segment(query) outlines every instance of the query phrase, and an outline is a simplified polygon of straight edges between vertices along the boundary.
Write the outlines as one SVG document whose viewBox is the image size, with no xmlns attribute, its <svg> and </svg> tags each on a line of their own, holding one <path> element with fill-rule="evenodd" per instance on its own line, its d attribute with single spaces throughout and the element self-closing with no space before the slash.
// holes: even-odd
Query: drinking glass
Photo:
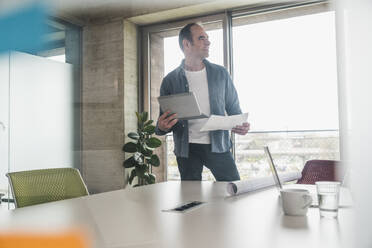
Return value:
<svg viewBox="0 0 372 248">
<path fill-rule="evenodd" d="M 332 218 L 337 218 L 338 214 L 339 202 L 340 182 L 318 181 L 320 182 L 315 182 L 317 189 L 317 193 L 319 206 L 320 214 L 321 217 Z"/>
</svg>

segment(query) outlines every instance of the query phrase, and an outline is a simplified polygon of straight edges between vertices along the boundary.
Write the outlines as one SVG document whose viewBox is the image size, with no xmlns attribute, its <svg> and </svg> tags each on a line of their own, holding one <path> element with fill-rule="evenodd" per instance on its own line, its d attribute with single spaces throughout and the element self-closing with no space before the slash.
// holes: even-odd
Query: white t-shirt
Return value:
<svg viewBox="0 0 372 248">
<path fill-rule="evenodd" d="M 194 93 L 196 97 L 203 114 L 210 115 L 210 107 L 208 86 L 207 75 L 205 66 L 203 70 L 197 71 L 189 71 L 185 70 L 186 77 L 189 85 L 189 91 Z M 210 136 L 209 132 L 201 132 L 199 131 L 204 124 L 207 120 L 207 118 L 203 118 L 205 119 L 188 120 L 189 128 L 189 143 L 210 144 Z"/>
</svg>

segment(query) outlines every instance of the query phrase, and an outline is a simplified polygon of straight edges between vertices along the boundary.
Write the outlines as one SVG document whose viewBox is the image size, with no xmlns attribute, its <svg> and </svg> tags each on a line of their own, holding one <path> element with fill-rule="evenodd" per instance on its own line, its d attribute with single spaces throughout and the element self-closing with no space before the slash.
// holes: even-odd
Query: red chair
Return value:
<svg viewBox="0 0 372 248">
<path fill-rule="evenodd" d="M 331 160 L 310 160 L 306 162 L 306 163 L 302 171 L 302 176 L 297 182 L 297 184 L 315 184 L 316 181 L 337 181 L 342 182 L 343 176 L 343 171 L 339 161 Z"/>
</svg>

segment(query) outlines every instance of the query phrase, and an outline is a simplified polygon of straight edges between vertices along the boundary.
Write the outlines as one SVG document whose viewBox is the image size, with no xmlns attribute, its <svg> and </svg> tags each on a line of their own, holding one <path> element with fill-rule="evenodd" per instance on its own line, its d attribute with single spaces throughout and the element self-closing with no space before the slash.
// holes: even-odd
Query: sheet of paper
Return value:
<svg viewBox="0 0 372 248">
<path fill-rule="evenodd" d="M 272 176 L 271 176 L 266 177 L 249 179 L 249 180 L 230 182 L 227 186 L 227 190 L 228 194 L 232 196 L 248 192 L 271 186 L 275 184 L 274 180 Z M 301 176 L 301 172 L 286 172 L 288 173 L 283 173 L 279 174 L 280 181 L 282 182 L 286 182 L 290 181 L 297 180 L 302 177 Z"/>
<path fill-rule="evenodd" d="M 239 115 L 223 116 L 215 115 L 211 115 L 205 124 L 201 129 L 200 131 L 202 132 L 206 131 L 221 130 L 230 130 L 236 126 L 238 125 L 242 125 L 242 123 L 246 122 L 248 117 L 248 113 L 244 113 Z"/>
</svg>

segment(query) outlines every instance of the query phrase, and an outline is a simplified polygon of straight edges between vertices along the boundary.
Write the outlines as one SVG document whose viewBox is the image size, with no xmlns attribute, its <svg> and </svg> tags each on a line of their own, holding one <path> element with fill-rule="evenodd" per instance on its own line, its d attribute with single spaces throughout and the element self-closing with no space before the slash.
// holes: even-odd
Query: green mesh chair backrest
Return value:
<svg viewBox="0 0 372 248">
<path fill-rule="evenodd" d="M 88 195 L 89 194 L 87 189 L 78 170 L 74 168 L 55 168 L 53 169 L 46 169 L 25 171 L 8 173 L 7 175 L 11 186 L 15 204 L 17 208 L 43 203 L 67 199 Z"/>
</svg>

